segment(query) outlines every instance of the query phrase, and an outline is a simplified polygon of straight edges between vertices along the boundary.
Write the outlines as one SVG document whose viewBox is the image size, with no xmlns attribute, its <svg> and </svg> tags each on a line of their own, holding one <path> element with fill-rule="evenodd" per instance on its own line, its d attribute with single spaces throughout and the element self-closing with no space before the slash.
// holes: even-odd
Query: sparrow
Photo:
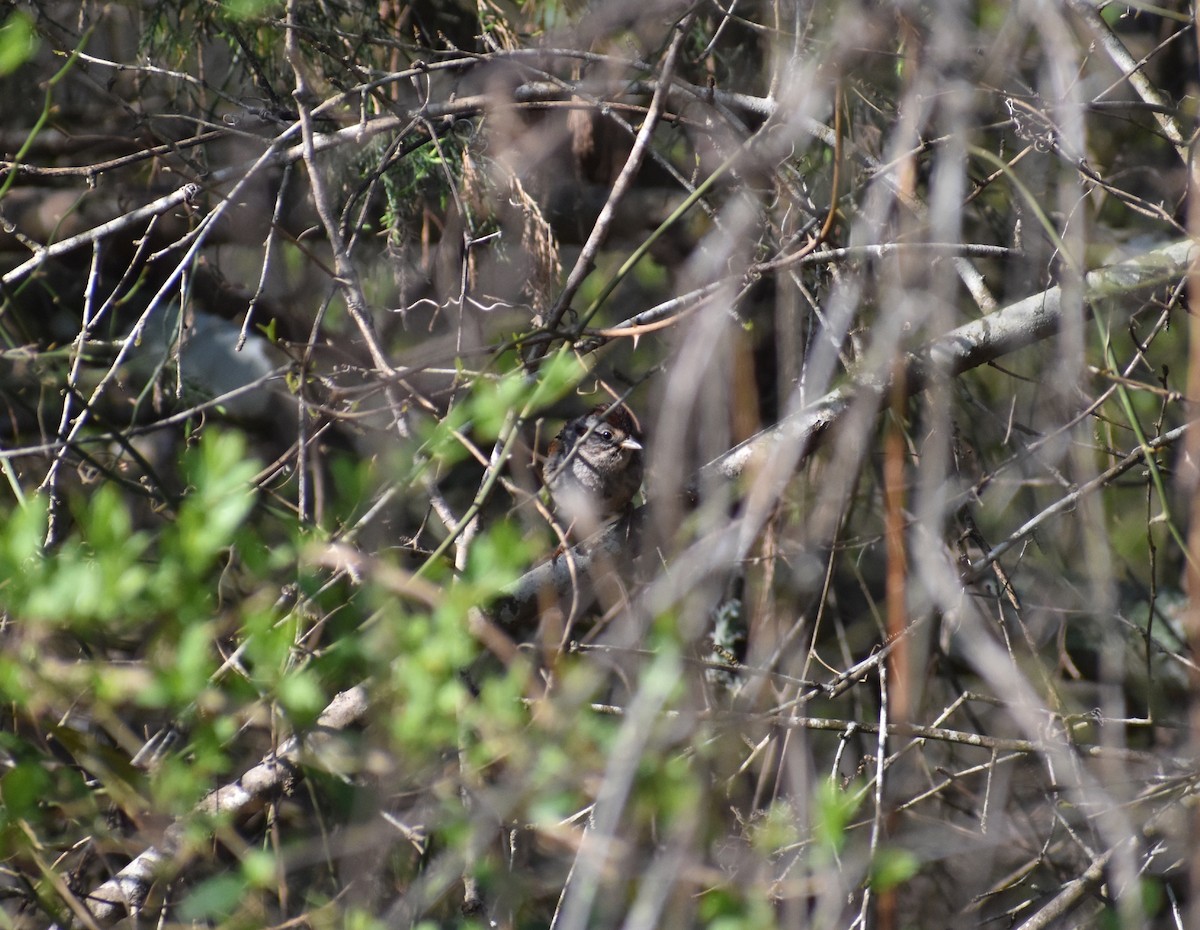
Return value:
<svg viewBox="0 0 1200 930">
<path fill-rule="evenodd" d="M 642 484 L 644 473 L 644 451 L 639 430 L 629 410 L 622 405 L 605 405 L 601 404 L 585 415 L 568 421 L 551 444 L 543 470 L 543 478 L 557 511 L 562 518 L 589 531 L 606 521 L 625 512 Z"/>
</svg>

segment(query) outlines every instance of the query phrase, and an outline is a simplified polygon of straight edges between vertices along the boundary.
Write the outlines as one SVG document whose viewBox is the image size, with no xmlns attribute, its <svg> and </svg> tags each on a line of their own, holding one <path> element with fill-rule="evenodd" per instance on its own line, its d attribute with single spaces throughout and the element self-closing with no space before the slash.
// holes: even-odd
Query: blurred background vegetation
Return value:
<svg viewBox="0 0 1200 930">
<path fill-rule="evenodd" d="M 434 2 L 315 0 L 25 0 L 0 4 L 0 926 L 109 925 L 134 910 L 144 922 L 222 927 L 652 927 L 1181 926 L 1200 914 L 1190 839 L 1200 742 L 1189 565 L 1197 563 L 1193 417 L 1200 367 L 1190 332 L 1187 238 L 1195 232 L 1197 43 L 1194 5 L 978 2 Z M 619 397 L 636 412 L 648 442 L 648 478 L 637 512 L 596 545 L 573 550 L 553 526 L 537 476 L 548 442 L 566 418 Z M 954 367 L 926 351 L 938 341 L 982 354 Z M 1122 264 L 1136 288 L 1086 275 Z"/>
</svg>

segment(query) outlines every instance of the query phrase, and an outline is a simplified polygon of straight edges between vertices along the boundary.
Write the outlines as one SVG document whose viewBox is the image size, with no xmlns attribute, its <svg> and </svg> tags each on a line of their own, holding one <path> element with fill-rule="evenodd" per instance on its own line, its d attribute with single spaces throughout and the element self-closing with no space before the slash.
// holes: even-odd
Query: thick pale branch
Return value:
<svg viewBox="0 0 1200 930">
<path fill-rule="evenodd" d="M 921 389 L 930 377 L 951 377 L 1049 337 L 1059 329 L 1064 313 L 1062 288 L 1057 286 L 1011 304 L 995 312 L 950 331 L 908 358 L 904 383 L 911 394 Z M 857 375 L 848 386 L 838 388 L 771 428 L 749 439 L 705 467 L 704 474 L 735 478 L 741 475 L 749 462 L 783 440 L 809 446 L 821 431 L 840 418 L 863 391 L 874 391 L 882 398 L 891 384 L 890 373 L 867 372 Z M 1193 246 L 1191 240 L 1183 240 L 1125 262 L 1093 270 L 1084 277 L 1081 298 L 1086 307 L 1103 300 L 1144 293 L 1181 276 L 1187 271 Z"/>
<path fill-rule="evenodd" d="M 920 390 L 930 378 L 952 377 L 1057 333 L 1064 312 L 1062 288 L 1052 287 L 950 331 L 908 357 L 905 385 L 910 394 Z M 866 391 L 882 399 L 891 384 L 890 373 L 866 372 L 729 451 L 701 469 L 701 481 L 714 478 L 735 479 L 742 475 L 750 463 L 785 442 L 801 450 L 796 462 L 800 462 L 827 428 L 837 422 Z M 561 557 L 535 567 L 518 581 L 503 600 L 492 609 L 492 619 L 510 632 L 536 617 L 542 597 L 565 597 L 587 574 L 594 557 L 605 559 L 628 548 L 627 528 L 614 527 L 570 560 Z M 1091 271 L 1082 281 L 1082 297 L 1085 307 L 1107 299 L 1143 294 L 1183 275 L 1188 269 L 1194 243 L 1185 239 L 1134 259 Z M 1128 312 L 1137 308 L 1131 301 Z"/>
<path fill-rule="evenodd" d="M 301 737 L 293 737 L 237 779 L 210 792 L 197 805 L 195 815 L 209 818 L 228 817 L 235 822 L 280 795 L 297 776 L 296 764 L 320 751 L 336 734 L 352 725 L 364 715 L 368 706 L 366 689 L 361 685 L 337 694 L 320 716 L 313 732 Z M 153 884 L 169 866 L 177 870 L 187 853 L 184 843 L 187 821 L 177 821 L 167 829 L 159 845 L 147 848 L 107 881 L 85 897 L 87 907 L 97 921 L 113 921 L 129 913 L 136 913 L 145 902 Z"/>
</svg>

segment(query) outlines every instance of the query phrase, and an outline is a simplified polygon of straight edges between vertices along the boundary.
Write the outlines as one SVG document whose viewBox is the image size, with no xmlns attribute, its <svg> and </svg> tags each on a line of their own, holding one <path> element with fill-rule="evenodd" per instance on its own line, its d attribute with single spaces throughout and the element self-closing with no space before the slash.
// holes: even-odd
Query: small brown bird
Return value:
<svg viewBox="0 0 1200 930">
<path fill-rule="evenodd" d="M 543 477 L 560 517 L 590 533 L 603 522 L 624 512 L 641 486 L 644 474 L 644 452 L 639 431 L 629 410 L 623 406 L 599 405 L 586 415 L 568 421 L 551 444 L 543 470 Z"/>
</svg>

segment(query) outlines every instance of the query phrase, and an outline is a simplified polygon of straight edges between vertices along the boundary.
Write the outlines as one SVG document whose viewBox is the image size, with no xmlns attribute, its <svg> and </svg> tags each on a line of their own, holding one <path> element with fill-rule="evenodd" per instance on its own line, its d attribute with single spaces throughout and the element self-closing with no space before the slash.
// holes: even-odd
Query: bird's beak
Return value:
<svg viewBox="0 0 1200 930">
<path fill-rule="evenodd" d="M 629 450 L 634 451 L 643 449 L 642 444 L 633 438 L 626 438 L 620 443 L 620 447 Z"/>
</svg>

